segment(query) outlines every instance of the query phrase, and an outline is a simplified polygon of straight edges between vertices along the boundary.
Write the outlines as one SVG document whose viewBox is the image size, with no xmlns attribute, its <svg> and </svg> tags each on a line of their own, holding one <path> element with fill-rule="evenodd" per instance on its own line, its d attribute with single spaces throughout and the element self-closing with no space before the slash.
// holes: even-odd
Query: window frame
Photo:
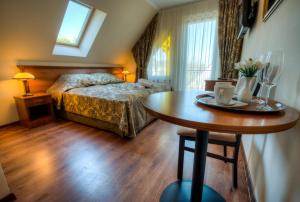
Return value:
<svg viewBox="0 0 300 202">
<path fill-rule="evenodd" d="M 79 36 L 76 42 L 76 44 L 71 44 L 67 43 L 57 42 L 58 38 L 58 35 L 55 44 L 58 45 L 64 46 L 71 47 L 79 48 L 82 41 L 84 35 L 90 23 L 93 14 L 95 9 L 91 6 L 81 2 L 77 0 L 69 0 L 68 4 L 68 6 L 70 1 L 71 3 L 71 1 L 85 7 L 89 9 L 88 16 L 87 16 L 83 25 L 79 33 Z M 60 28 L 61 30 L 63 22 L 64 18 L 63 19 Z M 67 7 L 66 9 L 65 13 L 66 15 Z M 65 18 L 65 15 L 64 16 Z M 60 33 L 60 30 L 59 31 Z"/>
</svg>

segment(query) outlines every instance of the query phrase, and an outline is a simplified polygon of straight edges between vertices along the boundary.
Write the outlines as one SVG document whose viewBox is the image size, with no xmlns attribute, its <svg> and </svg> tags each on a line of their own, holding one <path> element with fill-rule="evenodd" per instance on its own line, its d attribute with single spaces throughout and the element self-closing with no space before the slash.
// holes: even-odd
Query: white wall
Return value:
<svg viewBox="0 0 300 202">
<path fill-rule="evenodd" d="M 0 163 L 0 199 L 1 199 L 10 194 L 10 191 L 7 184 L 2 168 Z"/>
<path fill-rule="evenodd" d="M 300 148 L 300 126 L 299 122 L 295 128 L 282 133 L 257 136 L 244 136 L 243 141 L 250 170 L 255 189 L 255 194 L 259 202 L 268 201 L 273 202 L 282 201 L 286 202 L 293 201 L 300 201 L 300 164 L 299 160 Z M 283 74 L 276 92 L 275 98 L 299 110 L 300 110 L 300 16 L 300 0 L 284 0 L 280 6 L 266 22 L 262 22 L 262 11 L 263 1 L 260 1 L 259 16 L 256 25 L 245 38 L 242 57 L 245 58 L 252 57 L 271 50 L 282 50 L 285 55 L 285 61 Z"/>
<path fill-rule="evenodd" d="M 124 65 L 132 74 L 127 77 L 130 81 L 134 80 L 135 65 L 131 53 L 131 49 L 151 19 L 157 11 L 145 0 L 81 0 L 84 2 L 107 13 L 107 17 L 90 51 L 88 57 L 82 58 L 59 56 L 53 56 L 52 52 L 67 4 L 68 0 L 0 0 L 0 88 L 0 125 L 7 124 L 18 120 L 18 118 L 13 100 L 13 96 L 21 93 L 20 86 L 17 81 L 11 80 L 12 76 L 19 70 L 16 67 L 16 60 L 30 60 L 91 63 L 118 64 Z"/>
</svg>

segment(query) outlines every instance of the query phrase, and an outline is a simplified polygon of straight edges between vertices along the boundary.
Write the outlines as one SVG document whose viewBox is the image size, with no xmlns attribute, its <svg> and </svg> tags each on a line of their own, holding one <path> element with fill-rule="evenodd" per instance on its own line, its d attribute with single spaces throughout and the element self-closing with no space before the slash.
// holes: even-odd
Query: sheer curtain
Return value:
<svg viewBox="0 0 300 202">
<path fill-rule="evenodd" d="M 209 79 L 214 79 L 218 76 L 219 62 L 218 57 L 217 34 L 218 0 L 209 0 L 161 11 L 159 15 L 159 24 L 153 47 L 152 52 L 148 66 L 148 79 L 158 82 L 170 83 L 174 90 L 197 89 L 204 89 L 204 80 Z"/>
<path fill-rule="evenodd" d="M 217 61 L 216 60 L 217 56 L 216 27 L 216 19 L 212 19 L 198 20 L 194 20 L 187 23 L 187 37 L 186 60 L 185 83 L 185 89 L 205 89 L 205 80 L 213 78 L 216 72 Z"/>
</svg>

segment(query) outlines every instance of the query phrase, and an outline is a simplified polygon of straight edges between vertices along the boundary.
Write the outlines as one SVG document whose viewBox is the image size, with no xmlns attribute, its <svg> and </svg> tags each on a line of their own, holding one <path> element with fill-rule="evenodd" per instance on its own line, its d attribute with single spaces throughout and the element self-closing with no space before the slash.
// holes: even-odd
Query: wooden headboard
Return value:
<svg viewBox="0 0 300 202">
<path fill-rule="evenodd" d="M 60 75 L 65 74 L 89 73 L 110 73 L 116 75 L 118 78 L 122 78 L 123 67 L 119 65 L 92 64 L 68 63 L 31 62 L 18 62 L 17 67 L 22 71 L 30 73 L 34 75 L 36 79 L 30 81 L 30 88 L 32 93 L 40 92 L 44 92 L 58 79 Z"/>
</svg>

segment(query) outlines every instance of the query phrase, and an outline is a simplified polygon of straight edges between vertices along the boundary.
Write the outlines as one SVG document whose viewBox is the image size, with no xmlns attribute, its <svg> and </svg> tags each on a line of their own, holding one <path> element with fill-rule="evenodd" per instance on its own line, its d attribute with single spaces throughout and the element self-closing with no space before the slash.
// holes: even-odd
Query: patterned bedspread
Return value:
<svg viewBox="0 0 300 202">
<path fill-rule="evenodd" d="M 157 85 L 150 88 L 143 88 L 140 85 L 132 83 L 117 83 L 115 84 L 99 85 L 77 88 L 72 89 L 62 94 L 62 104 L 65 111 L 111 123 L 116 124 L 122 132 L 124 136 L 131 137 L 135 137 L 138 131 L 140 130 L 154 118 L 146 113 L 141 103 L 141 98 L 153 93 L 166 90 L 163 86 Z"/>
</svg>

